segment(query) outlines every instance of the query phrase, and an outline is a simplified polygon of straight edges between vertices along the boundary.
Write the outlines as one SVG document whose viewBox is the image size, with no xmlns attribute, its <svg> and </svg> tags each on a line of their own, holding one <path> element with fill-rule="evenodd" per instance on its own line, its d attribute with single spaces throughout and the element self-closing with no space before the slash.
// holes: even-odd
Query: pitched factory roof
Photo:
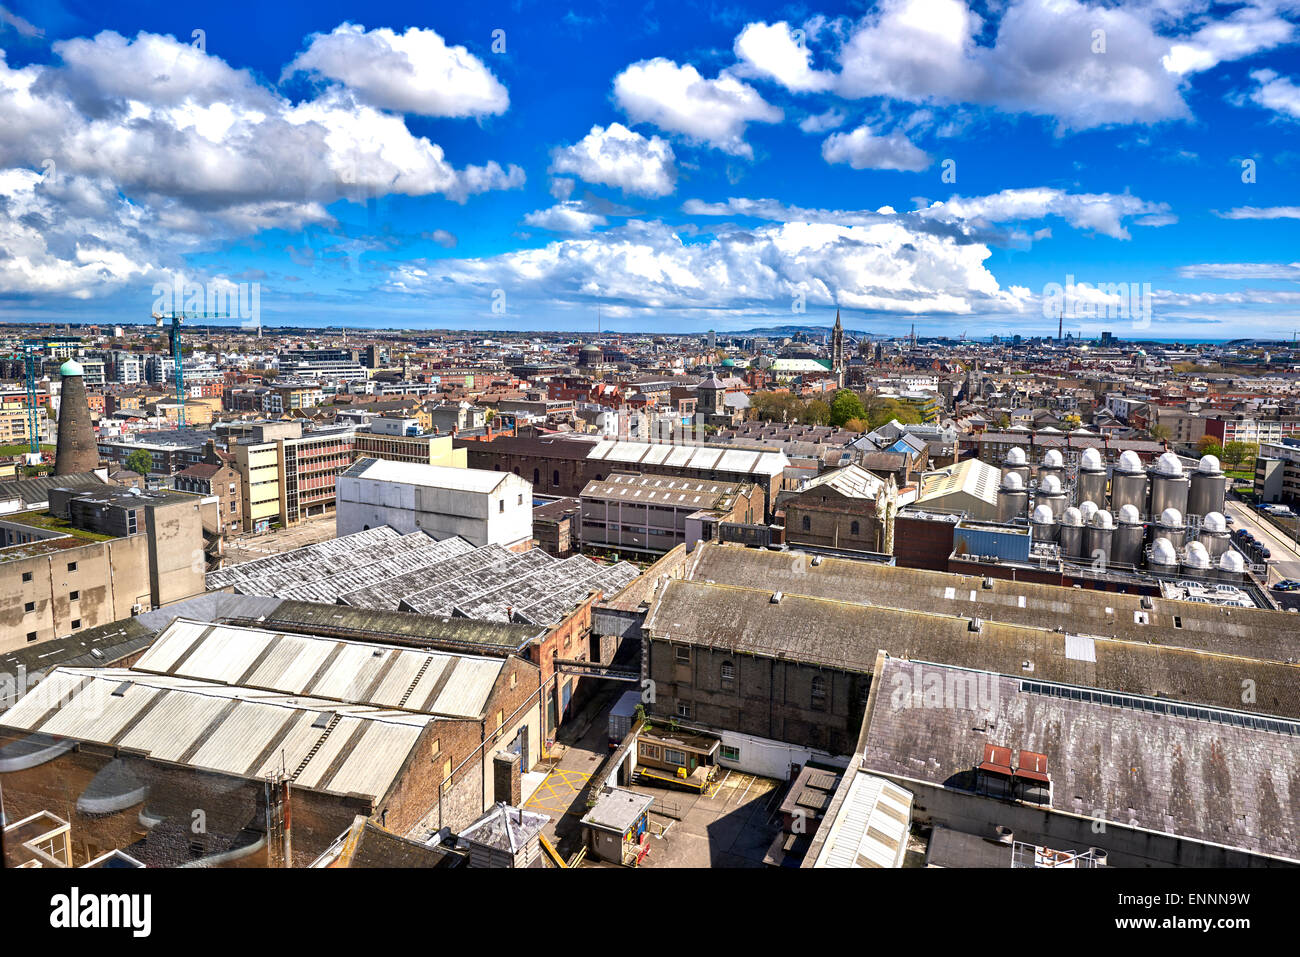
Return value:
<svg viewBox="0 0 1300 957">
<path fill-rule="evenodd" d="M 1102 818 L 1114 826 L 1128 826 L 1295 861 L 1300 860 L 1300 821 L 1293 813 L 1300 776 L 1300 748 L 1296 734 L 1262 730 L 1216 719 L 1163 700 L 1164 710 L 1152 709 L 1152 702 L 1073 694 L 1023 678 L 975 675 L 986 691 L 968 697 L 964 707 L 915 707 L 907 695 L 877 694 L 866 720 L 862 769 L 898 779 L 950 787 L 980 763 L 986 743 L 1044 754 L 1057 811 Z M 946 684 L 967 673 L 924 662 L 888 658 L 878 677 L 886 686 L 920 687 L 933 674 Z"/>
</svg>

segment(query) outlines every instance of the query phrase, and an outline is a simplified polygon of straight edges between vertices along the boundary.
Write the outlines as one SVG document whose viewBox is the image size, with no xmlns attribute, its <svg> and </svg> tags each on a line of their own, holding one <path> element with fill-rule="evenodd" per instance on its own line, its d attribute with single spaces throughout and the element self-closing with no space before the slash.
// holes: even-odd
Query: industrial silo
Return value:
<svg viewBox="0 0 1300 957">
<path fill-rule="evenodd" d="M 1130 450 L 1122 453 L 1111 477 L 1111 510 L 1118 512 L 1124 505 L 1132 504 L 1144 516 L 1148 514 L 1147 503 L 1147 477 L 1138 455 Z"/>
<path fill-rule="evenodd" d="M 1067 495 L 1059 475 L 1050 473 L 1041 479 L 1035 500 L 1035 505 L 1046 505 L 1051 509 L 1054 519 L 1059 519 L 1067 506 Z"/>
<path fill-rule="evenodd" d="M 1152 572 L 1166 574 L 1172 576 L 1177 575 L 1179 568 L 1179 560 L 1177 551 L 1168 539 L 1158 537 L 1152 542 L 1149 561 L 1149 567 Z"/>
<path fill-rule="evenodd" d="M 1089 448 L 1084 450 L 1081 456 L 1076 486 L 1076 502 L 1081 503 L 1088 501 L 1101 504 L 1106 504 L 1106 490 L 1107 480 L 1106 469 L 1101 456 L 1097 449 Z"/>
<path fill-rule="evenodd" d="M 1118 522 L 1114 535 L 1110 554 L 1114 563 L 1129 566 L 1139 566 L 1141 562 L 1145 531 L 1141 516 L 1137 508 L 1131 504 L 1120 508 L 1118 515 Z"/>
<path fill-rule="evenodd" d="M 1171 452 L 1164 452 L 1158 459 L 1150 471 L 1151 494 L 1150 505 L 1150 515 L 1161 515 L 1166 509 L 1176 509 L 1180 514 L 1187 510 L 1189 483 L 1177 455 Z"/>
<path fill-rule="evenodd" d="M 1181 567 L 1184 574 L 1194 578 L 1204 578 L 1212 565 L 1210 556 L 1204 545 L 1194 541 L 1186 546 Z"/>
<path fill-rule="evenodd" d="M 1092 518 L 1099 510 L 1098 506 L 1093 500 L 1086 500 L 1080 503 L 1078 507 L 1085 527 L 1090 523 Z"/>
<path fill-rule="evenodd" d="M 1004 473 L 999 489 L 998 504 L 998 517 L 1000 522 L 1007 523 L 1023 517 L 1028 513 L 1029 494 L 1021 474 L 1015 471 Z"/>
<path fill-rule="evenodd" d="M 1186 527 L 1182 514 L 1178 509 L 1171 507 L 1163 509 L 1156 521 L 1153 532 L 1153 538 L 1167 538 L 1176 549 L 1181 550 L 1186 543 L 1187 538 Z"/>
<path fill-rule="evenodd" d="M 1085 531 L 1084 537 L 1085 543 L 1085 558 L 1097 562 L 1108 563 L 1113 560 L 1111 551 L 1114 532 L 1112 515 L 1107 511 L 1098 510 L 1092 517 Z"/>
<path fill-rule="evenodd" d="M 1207 550 L 1212 558 L 1217 559 L 1230 550 L 1230 534 L 1227 529 L 1224 515 L 1217 511 L 1211 511 L 1203 516 L 1197 539 Z"/>
<path fill-rule="evenodd" d="M 1039 469 L 1039 482 L 1040 488 L 1047 476 L 1055 476 L 1063 488 L 1065 484 L 1065 466 L 1063 457 L 1060 451 L 1056 449 L 1050 449 L 1045 453 Z"/>
<path fill-rule="evenodd" d="M 1030 471 L 1027 461 L 1025 450 L 1017 446 L 1009 449 L 1004 459 L 1003 468 L 1004 477 L 1008 474 L 1018 474 L 1024 486 L 1028 486 L 1030 475 Z"/>
<path fill-rule="evenodd" d="M 1059 525 L 1059 539 L 1062 557 L 1075 559 L 1087 557 L 1084 551 L 1084 523 L 1080 509 L 1073 506 L 1066 508 L 1060 518 Z"/>
<path fill-rule="evenodd" d="M 1222 580 L 1239 580 L 1245 576 L 1245 561 L 1239 552 L 1230 549 L 1221 556 L 1218 561 L 1219 576 L 1216 576 Z"/>
<path fill-rule="evenodd" d="M 1031 534 L 1033 542 L 1055 542 L 1058 537 L 1058 527 L 1050 507 L 1046 505 L 1038 505 L 1034 509 L 1030 520 Z"/>
<path fill-rule="evenodd" d="M 1222 513 L 1224 507 L 1227 478 L 1221 471 L 1219 459 L 1212 455 L 1205 455 L 1200 460 L 1197 467 L 1191 474 L 1188 498 L 1187 511 L 1190 515 L 1201 516 L 1208 516 L 1211 512 Z"/>
</svg>

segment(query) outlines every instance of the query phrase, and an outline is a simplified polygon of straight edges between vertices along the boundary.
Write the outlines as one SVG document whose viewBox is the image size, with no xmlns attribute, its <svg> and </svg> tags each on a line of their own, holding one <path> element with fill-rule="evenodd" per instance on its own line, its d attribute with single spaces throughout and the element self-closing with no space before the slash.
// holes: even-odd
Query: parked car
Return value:
<svg viewBox="0 0 1300 957">
<path fill-rule="evenodd" d="M 1287 592 L 1300 591 L 1300 581 L 1290 580 L 1283 580 L 1276 583 L 1272 587 L 1272 591 L 1283 592 Z"/>
</svg>

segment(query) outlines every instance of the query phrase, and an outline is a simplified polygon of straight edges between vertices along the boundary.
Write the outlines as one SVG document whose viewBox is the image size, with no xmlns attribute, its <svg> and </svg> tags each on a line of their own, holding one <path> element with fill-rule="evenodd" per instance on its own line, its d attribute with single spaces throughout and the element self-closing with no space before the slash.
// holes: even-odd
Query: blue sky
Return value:
<svg viewBox="0 0 1300 957">
<path fill-rule="evenodd" d="M 1200 339 L 1290 335 L 1300 324 L 1300 176 L 1300 0 L 1221 5 L 1173 0 L 1103 6 L 1060 0 L 968 5 L 960 0 L 896 0 L 874 5 L 626 4 L 102 4 L 0 2 L 0 312 L 10 320 L 137 321 L 147 318 L 160 284 L 180 277 L 214 291 L 256 282 L 264 324 L 591 330 L 599 308 L 605 329 L 687 331 L 795 323 L 828 325 L 839 307 L 849 327 L 880 332 L 1037 334 L 1056 330 L 1052 284 L 1089 283 L 1066 300 L 1066 327 L 1087 334 Z"/>
</svg>

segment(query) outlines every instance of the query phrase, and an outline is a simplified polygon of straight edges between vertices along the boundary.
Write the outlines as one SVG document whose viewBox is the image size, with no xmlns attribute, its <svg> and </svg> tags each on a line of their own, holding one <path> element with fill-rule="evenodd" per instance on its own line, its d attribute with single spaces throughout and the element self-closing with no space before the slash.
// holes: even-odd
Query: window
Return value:
<svg viewBox="0 0 1300 957">
<path fill-rule="evenodd" d="M 521 492 L 518 496 L 518 502 L 517 504 L 521 506 L 523 505 L 523 496 Z"/>
<path fill-rule="evenodd" d="M 72 619 L 71 626 L 72 630 L 78 630 L 81 626 L 81 619 Z"/>
<path fill-rule="evenodd" d="M 500 499 L 499 502 L 499 513 L 504 513 L 505 508 L 504 499 Z"/>
<path fill-rule="evenodd" d="M 801 526 L 802 530 L 806 532 L 810 531 L 810 517 L 806 515 L 802 517 Z"/>
<path fill-rule="evenodd" d="M 444 781 L 450 778 L 452 774 L 452 760 L 449 758 L 444 762 L 442 774 Z"/>
<path fill-rule="evenodd" d="M 675 659 L 677 663 L 690 663 L 690 649 L 687 647 L 679 646 L 675 648 Z"/>
<path fill-rule="evenodd" d="M 686 762 L 685 753 L 679 750 L 671 749 L 665 749 L 664 754 L 664 758 L 665 762 L 679 766 L 685 766 Z"/>
<path fill-rule="evenodd" d="M 27 583 L 33 580 L 33 572 L 24 572 L 22 575 L 22 582 Z"/>
<path fill-rule="evenodd" d="M 77 562 L 69 562 L 66 569 L 70 572 L 75 572 L 77 569 Z"/>
<path fill-rule="evenodd" d="M 26 638 L 27 642 L 33 642 L 37 640 L 37 632 L 33 631 L 27 633 Z"/>
<path fill-rule="evenodd" d="M 552 486 L 557 488 L 560 483 L 560 474 L 558 470 L 554 470 L 552 476 Z"/>
<path fill-rule="evenodd" d="M 687 718 L 692 718 L 692 705 L 688 702 L 678 702 L 676 710 L 678 717 Z"/>
<path fill-rule="evenodd" d="M 74 590 L 69 592 L 69 601 L 79 601 L 79 591 Z"/>
<path fill-rule="evenodd" d="M 29 613 L 35 610 L 35 601 L 29 601 L 25 603 L 24 608 L 25 613 Z"/>
<path fill-rule="evenodd" d="M 440 752 L 440 739 L 435 738 L 431 743 L 430 749 L 431 759 L 436 759 Z"/>
<path fill-rule="evenodd" d="M 734 682 L 735 678 L 735 671 L 734 664 L 730 661 L 725 661 L 721 664 L 720 673 L 721 681 L 725 684 L 730 684 Z"/>
<path fill-rule="evenodd" d="M 535 468 L 533 472 L 533 482 L 534 486 L 540 485 L 540 469 Z"/>
<path fill-rule="evenodd" d="M 851 523 L 851 527 L 850 529 L 851 535 L 857 537 L 860 533 L 860 523 L 856 520 Z"/>
<path fill-rule="evenodd" d="M 826 696 L 825 679 L 819 675 L 812 678 L 811 687 L 811 705 L 813 710 L 824 710 Z"/>
<path fill-rule="evenodd" d="M 661 750 L 659 746 L 643 742 L 640 744 L 640 754 L 644 757 L 657 761 L 662 759 Z"/>
<path fill-rule="evenodd" d="M 731 761 L 740 761 L 740 752 L 739 748 L 725 745 L 720 745 L 720 755 L 721 759 Z"/>
</svg>

